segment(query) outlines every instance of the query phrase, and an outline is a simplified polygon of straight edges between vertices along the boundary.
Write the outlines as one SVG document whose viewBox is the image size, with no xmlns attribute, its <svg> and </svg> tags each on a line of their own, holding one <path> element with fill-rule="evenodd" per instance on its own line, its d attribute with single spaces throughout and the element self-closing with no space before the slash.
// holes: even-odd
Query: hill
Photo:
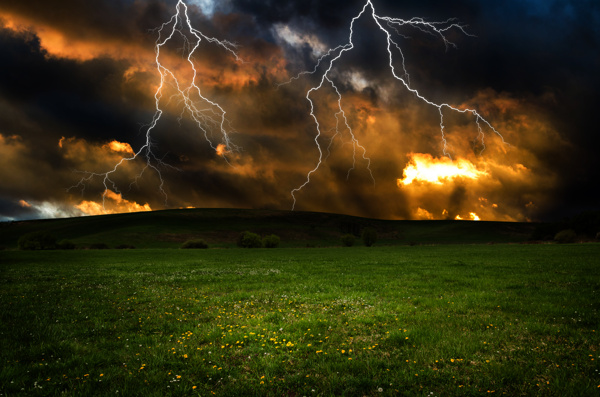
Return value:
<svg viewBox="0 0 600 397">
<path fill-rule="evenodd" d="M 372 219 L 326 213 L 236 209 L 182 209 L 45 220 L 0 222 L 0 246 L 9 249 L 15 249 L 20 236 L 30 232 L 42 230 L 54 235 L 58 240 L 69 239 L 79 247 L 85 247 L 95 243 L 103 243 L 112 248 L 122 245 L 130 245 L 139 248 L 177 248 L 185 241 L 192 238 L 203 238 L 213 247 L 233 247 L 240 232 L 249 230 L 262 235 L 275 234 L 281 237 L 283 247 L 308 247 L 340 245 L 340 236 L 349 233 L 359 234 L 363 227 L 375 228 L 378 235 L 377 245 L 480 243 L 505 243 L 527 241 L 536 224 L 527 223 L 455 221 L 396 221 Z"/>
</svg>

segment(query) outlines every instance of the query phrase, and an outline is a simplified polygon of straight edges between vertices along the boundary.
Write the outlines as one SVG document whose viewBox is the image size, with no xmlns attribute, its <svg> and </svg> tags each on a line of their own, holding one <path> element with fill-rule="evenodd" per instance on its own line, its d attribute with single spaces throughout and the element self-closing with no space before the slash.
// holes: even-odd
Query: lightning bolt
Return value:
<svg viewBox="0 0 600 397">
<path fill-rule="evenodd" d="M 103 208 L 109 188 L 117 193 L 121 193 L 114 179 L 114 175 L 124 164 L 139 159 L 145 159 L 145 164 L 142 170 L 130 185 L 134 185 L 148 169 L 155 171 L 160 181 L 158 187 L 165 200 L 166 207 L 168 196 L 164 189 L 164 180 L 161 173 L 162 168 L 177 169 L 167 164 L 154 153 L 151 133 L 156 127 L 164 112 L 160 105 L 163 98 L 163 90 L 168 86 L 176 91 L 168 98 L 168 102 L 174 101 L 184 106 L 178 120 L 188 114 L 213 150 L 217 153 L 228 163 L 227 154 L 239 149 L 232 142 L 230 138 L 231 128 L 226 116 L 227 112 L 217 103 L 204 96 L 196 82 L 198 72 L 194 63 L 194 58 L 202 40 L 219 47 L 228 52 L 239 62 L 243 62 L 236 52 L 237 45 L 228 41 L 209 37 L 193 27 L 188 14 L 188 7 L 183 1 L 179 0 L 176 6 L 176 11 L 169 21 L 154 30 L 159 34 L 155 44 L 155 64 L 160 77 L 160 84 L 155 93 L 155 112 L 151 122 L 145 126 L 145 143 L 131 157 L 124 157 L 110 170 L 102 173 L 79 171 L 86 175 L 78 183 L 66 190 L 81 189 L 83 194 L 86 186 L 95 178 L 101 178 L 105 190 L 102 195 Z M 192 80 L 187 86 L 167 67 L 161 63 L 161 49 L 177 36 L 182 39 L 184 44 L 182 50 L 192 71 Z M 215 132 L 220 135 L 220 143 L 213 142 Z"/>
<path fill-rule="evenodd" d="M 315 75 L 321 70 L 319 83 L 308 90 L 306 94 L 306 98 L 310 105 L 310 115 L 315 122 L 317 133 L 314 140 L 319 154 L 316 166 L 308 172 L 304 183 L 290 192 L 293 199 L 292 210 L 294 210 L 297 201 L 296 194 L 311 182 L 311 177 L 328 157 L 324 155 L 319 139 L 322 135 L 321 125 L 314 111 L 315 107 L 310 95 L 326 86 L 331 87 L 337 96 L 337 111 L 335 115 L 337 121 L 336 132 L 332 139 L 341 134 L 339 127 L 341 118 L 343 125 L 349 132 L 353 148 L 353 164 L 348 173 L 347 178 L 355 167 L 357 151 L 362 153 L 362 157 L 367 163 L 367 168 L 374 182 L 373 174 L 370 168 L 371 161 L 367 155 L 365 147 L 360 144 L 353 132 L 342 106 L 342 96 L 339 89 L 330 76 L 335 64 L 339 61 L 343 54 L 353 49 L 354 23 L 368 13 L 380 30 L 385 34 L 389 65 L 393 77 L 397 80 L 411 93 L 427 105 L 437 108 L 439 112 L 441 140 L 444 155 L 452 159 L 449 152 L 445 133 L 444 110 L 466 114 L 471 114 L 474 118 L 479 133 L 475 141 L 480 141 L 483 148 L 481 152 L 485 151 L 484 132 L 484 126 L 501 138 L 502 142 L 507 145 L 502 135 L 484 118 L 475 109 L 459 108 L 446 103 L 436 103 L 428 99 L 411 86 L 410 77 L 406 69 L 406 60 L 401 47 L 395 39 L 393 33 L 402 38 L 409 38 L 399 32 L 402 27 L 409 27 L 415 29 L 422 33 L 439 38 L 444 44 L 446 49 L 457 46 L 447 38 L 447 33 L 452 30 L 457 30 L 466 35 L 473 37 L 466 30 L 466 26 L 459 23 L 454 18 L 439 22 L 429 22 L 421 18 L 416 17 L 407 20 L 378 15 L 371 0 L 367 0 L 360 12 L 351 21 L 348 42 L 331 49 L 321 56 L 312 70 L 302 72 L 283 84 L 288 84 L 306 75 Z M 399 72 L 394 65 L 394 61 L 398 56 L 403 69 Z M 327 148 L 328 155 L 331 144 Z"/>
</svg>

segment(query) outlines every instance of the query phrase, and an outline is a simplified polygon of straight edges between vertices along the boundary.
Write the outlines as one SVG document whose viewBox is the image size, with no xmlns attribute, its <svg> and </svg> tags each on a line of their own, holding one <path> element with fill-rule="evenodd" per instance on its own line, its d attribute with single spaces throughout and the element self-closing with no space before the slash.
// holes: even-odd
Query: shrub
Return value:
<svg viewBox="0 0 600 397">
<path fill-rule="evenodd" d="M 182 244 L 181 248 L 184 249 L 207 249 L 208 245 L 205 240 L 201 239 L 190 239 L 192 240 L 188 240 Z"/>
<path fill-rule="evenodd" d="M 600 232 L 598 232 L 595 237 L 596 240 L 600 241 Z"/>
<path fill-rule="evenodd" d="M 18 246 L 20 250 L 51 250 L 56 249 L 56 238 L 45 232 L 39 231 L 26 234 L 20 237 L 18 241 Z"/>
<path fill-rule="evenodd" d="M 57 248 L 57 249 L 62 250 L 73 250 L 77 247 L 76 246 L 72 241 L 68 240 L 62 240 L 58 243 Z"/>
<path fill-rule="evenodd" d="M 555 235 L 554 240 L 559 243 L 572 243 L 576 241 L 577 236 L 575 231 L 571 229 L 567 229 L 559 232 Z"/>
<path fill-rule="evenodd" d="M 365 246 L 370 247 L 376 242 L 377 238 L 377 233 L 375 229 L 370 227 L 368 227 L 363 230 L 362 235 L 362 239 Z"/>
<path fill-rule="evenodd" d="M 126 244 L 122 244 L 115 247 L 117 249 L 135 249 L 136 247 L 132 245 Z"/>
<path fill-rule="evenodd" d="M 244 231 L 246 232 L 241 233 L 238 239 L 237 246 L 244 248 L 262 248 L 262 242 L 261 237 L 257 234 L 248 231 Z"/>
<path fill-rule="evenodd" d="M 90 249 L 107 249 L 109 248 L 107 244 L 103 243 L 94 243 L 89 246 Z"/>
<path fill-rule="evenodd" d="M 262 243 L 263 247 L 268 248 L 276 248 L 279 246 L 280 242 L 280 238 L 276 235 L 272 234 L 263 238 Z"/>
<path fill-rule="evenodd" d="M 355 236 L 352 234 L 346 234 L 341 237 L 341 240 L 344 246 L 349 247 L 353 246 L 355 242 Z"/>
</svg>

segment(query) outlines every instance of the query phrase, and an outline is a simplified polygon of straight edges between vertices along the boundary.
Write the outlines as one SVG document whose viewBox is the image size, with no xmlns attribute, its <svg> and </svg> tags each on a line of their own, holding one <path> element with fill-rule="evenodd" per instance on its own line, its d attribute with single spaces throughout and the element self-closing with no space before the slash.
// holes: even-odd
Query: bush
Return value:
<svg viewBox="0 0 600 397">
<path fill-rule="evenodd" d="M 368 227 L 363 230 L 362 235 L 362 239 L 365 246 L 370 247 L 376 242 L 377 238 L 377 233 L 375 229 L 370 227 Z"/>
<path fill-rule="evenodd" d="M 76 246 L 72 241 L 68 240 L 62 240 L 58 243 L 57 248 L 57 249 L 62 250 L 73 250 L 77 247 Z"/>
<path fill-rule="evenodd" d="M 596 240 L 600 241 L 600 232 L 598 232 L 595 237 Z"/>
<path fill-rule="evenodd" d="M 126 244 L 122 244 L 115 247 L 117 249 L 135 249 L 136 247 L 132 245 Z"/>
<path fill-rule="evenodd" d="M 192 239 L 183 243 L 181 247 L 183 249 L 207 249 L 208 245 L 205 240 L 201 239 Z"/>
<path fill-rule="evenodd" d="M 261 237 L 257 234 L 248 231 L 244 231 L 246 232 L 241 233 L 238 239 L 237 246 L 244 248 L 262 248 L 262 242 Z"/>
<path fill-rule="evenodd" d="M 575 231 L 571 229 L 567 229 L 559 232 L 555 235 L 554 240 L 559 243 L 572 243 L 576 241 L 577 235 Z"/>
<path fill-rule="evenodd" d="M 56 249 L 56 238 L 45 232 L 39 231 L 26 234 L 20 237 L 18 241 L 18 246 L 20 250 L 51 250 Z"/>
<path fill-rule="evenodd" d="M 109 248 L 107 244 L 103 243 L 94 243 L 89 246 L 89 249 L 107 249 Z"/>
<path fill-rule="evenodd" d="M 263 238 L 262 243 L 263 247 L 268 248 L 276 248 L 279 246 L 280 242 L 280 238 L 276 235 L 272 234 Z"/>
<path fill-rule="evenodd" d="M 349 247 L 353 246 L 355 242 L 355 236 L 352 234 L 346 234 L 341 237 L 341 240 L 344 246 Z"/>
</svg>

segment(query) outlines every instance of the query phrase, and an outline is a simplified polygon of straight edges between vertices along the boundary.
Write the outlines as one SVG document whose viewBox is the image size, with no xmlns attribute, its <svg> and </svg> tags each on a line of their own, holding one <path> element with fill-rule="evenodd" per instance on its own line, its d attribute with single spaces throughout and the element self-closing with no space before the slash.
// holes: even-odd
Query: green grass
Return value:
<svg viewBox="0 0 600 397">
<path fill-rule="evenodd" d="M 600 312 L 600 244 L 580 245 L 464 245 L 290 249 L 133 250 L 24 252 L 0 251 L 0 395 L 89 395 L 98 394 L 160 396 L 168 395 L 279 396 L 481 395 L 485 394 L 577 396 L 598 394 L 600 382 Z"/>
<path fill-rule="evenodd" d="M 364 227 L 372 227 L 378 232 L 377 245 L 406 245 L 410 243 L 495 243 L 521 242 L 528 239 L 535 226 L 529 223 L 452 221 L 395 221 L 361 218 L 343 215 L 308 212 L 226 209 L 185 209 L 60 219 L 0 223 L 0 247 L 16 250 L 18 238 L 29 232 L 44 231 L 54 235 L 59 242 L 64 239 L 71 240 L 80 248 L 103 242 L 113 249 L 122 244 L 132 245 L 138 248 L 177 248 L 186 241 L 192 239 L 204 239 L 212 247 L 229 248 L 235 246 L 238 235 L 247 230 L 264 236 L 275 234 L 281 237 L 281 247 L 332 246 L 341 246 L 340 236 L 353 232 L 358 236 Z"/>
</svg>

